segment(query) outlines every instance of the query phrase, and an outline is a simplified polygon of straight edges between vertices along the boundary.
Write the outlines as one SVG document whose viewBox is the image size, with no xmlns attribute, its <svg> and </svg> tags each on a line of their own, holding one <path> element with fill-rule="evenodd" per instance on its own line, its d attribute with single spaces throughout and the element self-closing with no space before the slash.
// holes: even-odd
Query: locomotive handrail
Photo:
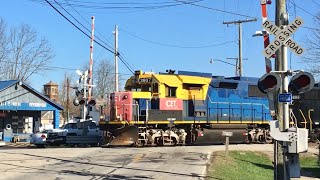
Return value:
<svg viewBox="0 0 320 180">
<path fill-rule="evenodd" d="M 309 109 L 308 112 L 308 116 L 310 124 L 310 126 L 309 130 L 312 131 L 312 123 L 313 125 L 312 121 L 311 116 L 311 111 L 314 112 L 314 109 Z"/>
<path fill-rule="evenodd" d="M 292 109 L 290 109 L 290 125 L 291 123 L 293 127 L 294 123 L 294 121 L 293 123 L 294 119 L 297 124 L 297 119 L 295 115 L 296 114 L 294 114 Z"/>
<path fill-rule="evenodd" d="M 301 109 L 299 109 L 299 111 L 302 116 L 304 120 L 304 122 L 299 122 L 301 123 L 305 124 L 304 125 L 305 130 L 306 129 L 307 123 L 307 121 Z"/>
</svg>

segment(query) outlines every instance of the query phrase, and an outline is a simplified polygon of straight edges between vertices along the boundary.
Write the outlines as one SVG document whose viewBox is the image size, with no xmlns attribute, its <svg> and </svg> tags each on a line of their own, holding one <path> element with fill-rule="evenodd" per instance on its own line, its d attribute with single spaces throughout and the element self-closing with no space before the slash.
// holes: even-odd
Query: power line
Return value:
<svg viewBox="0 0 320 180">
<path fill-rule="evenodd" d="M 91 31 L 80 22 L 71 14 L 61 5 L 60 6 L 60 2 L 59 4 L 56 0 L 53 1 L 57 4 L 70 16 L 84 28 L 90 33 Z"/>
<path fill-rule="evenodd" d="M 203 8 L 206 9 L 215 11 L 224 13 L 229 14 L 236 15 L 248 18 L 257 18 L 255 17 L 254 17 L 242 14 L 229 11 L 218 9 L 209 7 L 196 4 L 192 3 L 189 3 L 185 1 L 181 0 L 175 0 L 175 1 L 184 3 L 190 5 Z"/>
<path fill-rule="evenodd" d="M 319 6 L 320 6 L 319 2 L 318 4 L 315 0 L 312 0 L 313 2 Z"/>
<path fill-rule="evenodd" d="M 134 73 L 135 72 L 131 69 L 130 68 L 125 62 L 127 61 L 123 60 L 122 56 L 119 56 L 119 58 L 121 61 L 127 68 L 130 72 L 132 72 L 133 75 Z"/>
<path fill-rule="evenodd" d="M 141 6 L 131 6 L 135 4 L 110 4 L 108 4 L 113 6 L 105 6 L 97 5 L 91 2 L 90 4 L 82 3 L 83 2 L 72 3 L 68 3 L 71 5 L 75 7 L 89 9 L 105 10 L 108 9 L 122 9 L 120 10 L 127 9 L 142 9 L 149 10 L 163 8 L 171 7 L 185 4 L 199 2 L 204 0 L 191 0 L 193 1 L 182 3 L 175 3 L 159 5 L 160 4 L 150 5 L 136 4 Z M 31 1 L 38 2 L 42 2 L 38 0 L 33 0 Z M 66 5 L 66 3 L 61 3 L 64 5 Z M 87 3 L 89 3 L 88 1 Z"/>
<path fill-rule="evenodd" d="M 55 69 L 68 70 L 72 70 L 74 71 L 78 69 L 70 68 L 62 67 L 54 66 L 50 66 L 39 64 L 23 63 L 19 62 L 15 62 L 3 60 L 0 60 L 0 62 L 8 63 L 13 64 L 28 65 L 30 65 L 42 67 L 50 69 Z"/>
<path fill-rule="evenodd" d="M 289 1 L 294 4 L 294 6 L 298 8 L 306 13 L 319 20 L 320 20 L 320 18 L 313 14 L 303 8 L 299 6 L 292 0 Z"/>
<path fill-rule="evenodd" d="M 139 4 L 142 5 L 157 4 L 171 4 L 175 3 L 171 1 L 163 2 L 91 2 L 87 1 L 73 0 L 69 0 L 67 1 L 79 3 L 90 4 L 98 4 L 111 5 L 109 4 L 114 5 L 114 4 L 125 5 L 135 5 Z"/>
<path fill-rule="evenodd" d="M 193 49 L 200 48 L 206 48 L 218 46 L 224 45 L 229 43 L 236 42 L 234 41 L 229 41 L 217 44 L 210 45 L 198 46 L 183 46 L 173 45 L 157 42 L 149 40 L 146 39 L 129 32 L 123 29 L 119 29 L 121 28 L 118 29 L 136 38 L 146 42 L 158 45 L 170 47 L 181 48 L 190 49 L 195 48 Z"/>
<path fill-rule="evenodd" d="M 87 21 L 74 7 L 70 4 L 69 3 L 67 0 L 65 0 L 68 5 L 79 15 L 82 19 L 90 25 L 91 25 L 90 22 Z M 84 27 L 85 26 L 73 17 L 75 16 L 73 16 L 59 4 L 59 6 L 63 8 L 70 16 L 86 29 L 90 32 L 90 30 L 88 28 Z M 102 36 L 108 43 L 109 41 L 105 38 L 107 37 L 104 37 L 101 33 L 96 30 L 96 32 Z M 95 37 L 99 40 L 103 42 L 105 41 L 101 40 L 97 35 Z M 107 45 L 109 48 L 113 49 L 111 46 L 106 43 L 103 44 Z"/>
<path fill-rule="evenodd" d="M 121 54 L 118 55 L 121 56 L 121 57 L 130 68 L 133 72 L 134 70 L 134 69 L 126 60 L 125 56 L 124 56 Z M 118 52 L 120 53 L 119 50 Z"/>
<path fill-rule="evenodd" d="M 91 38 L 90 36 L 77 26 L 70 20 L 57 9 L 47 0 L 44 0 L 53 8 L 61 15 L 69 22 L 75 27 L 89 38 Z M 114 52 L 101 44 L 95 40 L 93 41 L 95 42 L 102 47 L 110 52 L 114 54 Z M 120 58 L 121 60 L 129 70 L 133 73 L 132 69 L 130 69 L 128 63 L 124 60 L 121 58 Z M 55 0 L 54 1 L 58 4 Z M 102 41 L 104 43 L 101 39 L 100 41 Z M 69 12 L 68 14 L 70 15 Z"/>
<path fill-rule="evenodd" d="M 45 0 L 50 6 L 62 16 L 70 23 L 81 32 L 86 36 L 91 39 L 91 37 L 85 32 L 76 25 L 64 15 L 57 9 L 47 0 Z M 96 43 L 110 52 L 114 54 L 114 52 L 100 43 L 95 40 L 93 41 L 96 42 Z"/>
</svg>

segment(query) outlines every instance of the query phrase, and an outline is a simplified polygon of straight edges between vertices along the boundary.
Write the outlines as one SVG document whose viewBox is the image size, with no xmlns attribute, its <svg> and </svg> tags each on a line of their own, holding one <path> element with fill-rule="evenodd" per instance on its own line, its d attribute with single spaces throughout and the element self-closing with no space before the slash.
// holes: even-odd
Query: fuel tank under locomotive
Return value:
<svg viewBox="0 0 320 180">
<path fill-rule="evenodd" d="M 222 135 L 224 131 L 225 132 L 232 132 L 232 136 L 229 139 L 230 143 L 241 143 L 248 142 L 247 124 L 212 124 L 204 127 L 202 132 L 198 130 L 198 134 L 196 140 L 193 144 L 201 145 L 201 144 L 205 145 L 206 144 L 220 144 L 225 142 L 226 137 Z"/>
</svg>

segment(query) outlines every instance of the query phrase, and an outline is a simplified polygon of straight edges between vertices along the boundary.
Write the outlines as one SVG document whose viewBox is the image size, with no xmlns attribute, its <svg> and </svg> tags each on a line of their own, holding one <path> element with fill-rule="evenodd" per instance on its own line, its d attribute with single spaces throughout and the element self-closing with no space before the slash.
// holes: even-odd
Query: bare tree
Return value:
<svg viewBox="0 0 320 180">
<path fill-rule="evenodd" d="M 311 29 L 312 33 L 309 33 L 306 37 L 306 53 L 303 59 L 303 63 L 306 63 L 307 65 L 306 69 L 315 75 L 313 76 L 320 77 L 320 29 L 314 28 L 315 29 Z M 318 14 L 314 20 L 315 22 L 316 27 L 320 27 L 320 13 L 318 13 Z"/>
<path fill-rule="evenodd" d="M 80 115 L 80 108 L 79 106 L 75 106 L 73 105 L 73 101 L 76 97 L 75 92 L 72 87 L 74 87 L 71 82 L 75 82 L 75 78 L 72 77 L 76 77 L 74 75 L 65 73 L 64 78 L 61 82 L 59 87 L 59 102 L 64 108 L 63 112 L 62 113 L 64 118 L 67 119 L 68 113 L 68 109 L 69 111 L 69 117 L 74 116 L 74 117 Z"/>
<path fill-rule="evenodd" d="M 97 98 L 98 97 L 102 98 L 108 93 L 109 93 L 113 92 L 115 88 L 114 85 L 115 80 L 114 67 L 112 63 L 106 59 L 102 59 L 104 60 L 99 61 L 95 67 L 94 70 L 94 77 L 93 77 L 95 85 L 94 90 L 94 92 Z"/>
<path fill-rule="evenodd" d="M 0 19 L 0 63 L 4 61 L 5 61 L 6 58 L 8 54 L 7 40 L 8 41 L 6 32 L 7 26 L 5 21 L 1 18 Z M 6 74 L 2 72 L 4 72 L 5 68 L 2 66 L 0 66 L 1 77 L 3 75 L 1 74 Z"/>
<path fill-rule="evenodd" d="M 1 79 L 19 79 L 23 81 L 28 81 L 30 77 L 34 74 L 41 74 L 48 70 L 47 66 L 48 66 L 54 56 L 53 51 L 47 39 L 38 37 L 38 33 L 34 30 L 30 26 L 26 24 L 22 24 L 16 27 L 12 27 L 9 33 L 7 28 L 3 19 L 1 19 L 0 22 L 0 65 L 2 68 L 0 69 Z"/>
<path fill-rule="evenodd" d="M 115 77 L 114 70 L 114 66 L 111 61 L 110 61 L 106 59 L 101 59 L 103 60 L 98 61 L 93 64 L 93 86 L 94 84 L 93 91 L 94 97 L 99 98 L 104 98 L 105 95 L 114 91 L 115 87 L 114 88 Z M 83 67 L 83 69 L 88 70 L 89 68 L 89 64 L 84 64 Z"/>
</svg>

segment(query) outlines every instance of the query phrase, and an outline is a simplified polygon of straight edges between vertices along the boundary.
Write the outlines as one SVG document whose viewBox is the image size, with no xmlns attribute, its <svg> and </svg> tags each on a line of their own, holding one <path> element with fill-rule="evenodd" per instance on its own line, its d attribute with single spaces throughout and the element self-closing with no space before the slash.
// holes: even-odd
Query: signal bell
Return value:
<svg viewBox="0 0 320 180">
<path fill-rule="evenodd" d="M 281 82 L 280 80 L 280 76 L 278 74 L 274 73 L 266 73 L 259 79 L 258 83 L 258 87 L 260 91 L 266 94 L 267 93 L 273 93 L 277 91 L 280 87 Z"/>
<path fill-rule="evenodd" d="M 79 101 L 76 97 L 73 101 L 74 106 L 78 106 L 79 105 Z"/>
<path fill-rule="evenodd" d="M 315 80 L 312 74 L 308 72 L 305 72 L 301 71 L 295 75 L 290 79 L 289 88 L 292 91 L 298 94 L 301 94 L 306 92 L 310 90 L 314 87 L 315 81 Z"/>
</svg>

